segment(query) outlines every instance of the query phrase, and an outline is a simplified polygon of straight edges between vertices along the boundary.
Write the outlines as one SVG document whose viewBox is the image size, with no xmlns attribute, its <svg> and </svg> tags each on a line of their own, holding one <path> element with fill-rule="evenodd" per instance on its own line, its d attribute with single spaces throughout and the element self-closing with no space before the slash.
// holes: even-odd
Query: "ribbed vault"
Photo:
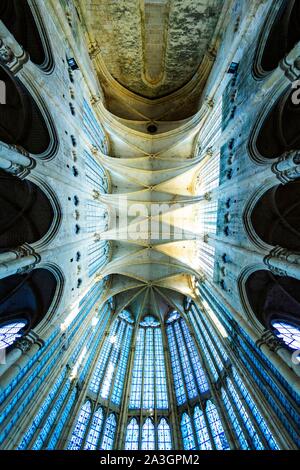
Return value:
<svg viewBox="0 0 300 470">
<path fill-rule="evenodd" d="M 198 252 L 198 241 L 204 239 L 199 218 L 202 203 L 206 203 L 210 195 L 199 191 L 199 177 L 201 181 L 200 164 L 195 151 L 202 116 L 197 114 L 188 120 L 170 123 L 169 129 L 164 129 L 154 135 L 144 132 L 135 122 L 117 118 L 102 105 L 99 109 L 110 144 L 110 155 L 95 151 L 95 157 L 110 176 L 111 194 L 95 193 L 94 198 L 107 206 L 110 216 L 109 228 L 104 232 L 95 234 L 98 239 L 111 241 L 111 260 L 98 275 L 99 280 L 111 275 L 111 288 L 107 297 L 113 297 L 116 315 L 126 307 L 130 307 L 135 316 L 139 317 L 146 313 L 150 313 L 161 318 L 171 309 L 182 310 L 185 296 L 194 297 L 194 278 L 201 276 Z"/>
</svg>

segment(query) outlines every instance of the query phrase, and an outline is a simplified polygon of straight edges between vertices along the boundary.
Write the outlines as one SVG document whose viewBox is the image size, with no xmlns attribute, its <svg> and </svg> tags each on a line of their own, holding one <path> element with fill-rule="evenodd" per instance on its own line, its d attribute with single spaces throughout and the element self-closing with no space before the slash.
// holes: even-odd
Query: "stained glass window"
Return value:
<svg viewBox="0 0 300 470">
<path fill-rule="evenodd" d="M 242 419 L 252 441 L 252 444 L 255 450 L 263 450 L 264 447 L 258 435 L 249 415 L 244 406 L 231 380 L 228 377 L 227 382 L 228 390 L 231 396 Z"/>
<path fill-rule="evenodd" d="M 178 406 L 186 402 L 187 399 L 185 391 L 184 383 L 184 379 L 181 367 L 178 350 L 177 345 L 175 341 L 175 337 L 173 328 L 167 327 L 167 334 L 172 371 L 174 382 L 175 392 Z"/>
<path fill-rule="evenodd" d="M 100 407 L 95 413 L 93 417 L 91 425 L 87 436 L 86 441 L 84 448 L 86 450 L 96 450 L 100 435 L 104 418 L 102 408 Z"/>
<path fill-rule="evenodd" d="M 17 338 L 21 337 L 20 331 L 26 326 L 26 322 L 22 321 L 16 321 L 16 322 L 5 325 L 0 326 L 0 350 L 8 347 L 14 343 Z"/>
<path fill-rule="evenodd" d="M 131 388 L 129 408 L 141 408 L 141 393 L 142 387 L 143 367 L 144 347 L 145 329 L 140 328 L 137 336 L 135 349 L 134 362 L 132 374 L 132 379 Z"/>
<path fill-rule="evenodd" d="M 154 425 L 151 419 L 147 418 L 142 428 L 142 450 L 155 450 L 155 430 Z"/>
<path fill-rule="evenodd" d="M 194 424 L 198 441 L 199 449 L 202 450 L 211 450 L 212 448 L 208 431 L 203 411 L 201 410 L 200 410 L 199 406 L 196 406 L 194 410 Z"/>
<path fill-rule="evenodd" d="M 273 322 L 272 326 L 276 331 L 276 335 L 290 348 L 296 350 L 300 350 L 300 329 L 297 327 L 288 323 L 276 321 L 277 322 Z"/>
<path fill-rule="evenodd" d="M 206 411 L 207 417 L 215 444 L 217 450 L 225 450 L 229 449 L 229 445 L 218 413 L 215 405 L 210 401 L 207 402 Z"/>
<path fill-rule="evenodd" d="M 230 421 L 234 430 L 240 446 L 240 449 L 245 450 L 249 450 L 250 448 L 248 444 L 244 433 L 240 425 L 239 421 L 226 392 L 223 388 L 222 390 L 222 398 L 223 400 L 224 408 L 227 412 Z"/>
<path fill-rule="evenodd" d="M 279 449 L 277 444 L 266 422 L 258 408 L 244 384 L 235 367 L 232 368 L 235 382 L 239 389 L 242 395 L 250 409 L 252 414 L 254 417 L 258 425 L 261 430 L 262 434 L 267 441 L 270 448 L 275 450 Z"/>
<path fill-rule="evenodd" d="M 95 393 L 98 393 L 100 387 L 100 395 L 102 399 L 108 399 L 111 393 L 111 399 L 114 404 L 120 404 L 121 399 L 124 387 L 124 383 L 131 344 L 133 328 L 133 325 L 127 321 L 127 315 L 123 315 L 122 317 L 118 317 L 113 324 L 110 334 L 106 339 L 103 345 L 90 385 L 90 390 Z"/>
<path fill-rule="evenodd" d="M 72 435 L 68 448 L 70 450 L 78 450 L 81 448 L 85 433 L 91 416 L 91 404 L 88 400 L 82 407 L 80 411 L 78 419 L 74 429 Z"/>
<path fill-rule="evenodd" d="M 201 361 L 193 339 L 183 318 L 178 317 L 170 323 L 167 322 L 166 328 L 169 346 L 171 363 L 175 386 L 175 391 L 178 404 L 181 404 L 186 400 L 185 391 L 186 388 L 189 399 L 193 399 L 203 393 L 207 392 L 209 388 L 205 373 L 201 365 Z"/>
<path fill-rule="evenodd" d="M 138 450 L 139 430 L 139 426 L 137 420 L 133 417 L 127 426 L 127 428 L 125 442 L 125 450 Z"/>
<path fill-rule="evenodd" d="M 117 423 L 115 415 L 112 412 L 107 418 L 105 423 L 103 439 L 102 440 L 101 450 L 109 450 L 113 449 L 113 446 L 114 442 Z"/>
<path fill-rule="evenodd" d="M 170 427 L 166 419 L 162 418 L 159 423 L 158 426 L 158 450 L 171 450 L 172 448 L 172 441 Z"/>
<path fill-rule="evenodd" d="M 184 450 L 196 450 L 196 446 L 193 431 L 193 429 L 189 415 L 187 413 L 183 413 L 181 420 L 181 430 L 183 442 Z"/>
<path fill-rule="evenodd" d="M 164 355 L 160 323 L 154 317 L 146 316 L 140 324 L 137 336 L 136 343 L 132 376 L 129 409 L 136 409 L 141 408 L 146 410 L 157 409 L 168 409 L 168 404 L 166 375 Z"/>
</svg>

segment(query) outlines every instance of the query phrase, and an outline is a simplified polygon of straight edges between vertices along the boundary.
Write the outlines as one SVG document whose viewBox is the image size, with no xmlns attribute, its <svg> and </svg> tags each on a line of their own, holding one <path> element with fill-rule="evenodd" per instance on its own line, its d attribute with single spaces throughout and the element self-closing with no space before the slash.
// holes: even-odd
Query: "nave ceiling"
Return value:
<svg viewBox="0 0 300 470">
<path fill-rule="evenodd" d="M 199 261 L 199 241 L 205 239 L 201 220 L 201 207 L 209 197 L 201 188 L 201 164 L 197 158 L 199 128 L 203 125 L 200 104 L 204 104 L 202 93 L 214 60 L 228 3 L 221 0 L 126 0 L 117 2 L 97 0 L 77 1 L 86 26 L 87 45 L 104 95 L 104 102 L 98 102 L 97 109 L 109 141 L 108 156 L 96 151 L 95 156 L 109 174 L 111 194 L 96 194 L 95 198 L 108 209 L 110 223 L 106 232 L 94 234 L 97 239 L 110 241 L 111 260 L 98 274 L 99 279 L 110 276 L 111 288 L 107 295 L 114 298 L 116 313 L 129 306 L 137 319 L 147 312 L 162 318 L 171 309 L 182 310 L 185 297 L 194 297 L 195 279 L 202 276 Z M 165 205 L 156 214 L 151 212 L 159 204 Z M 154 133 L 149 132 L 149 125 L 154 126 Z"/>
</svg>

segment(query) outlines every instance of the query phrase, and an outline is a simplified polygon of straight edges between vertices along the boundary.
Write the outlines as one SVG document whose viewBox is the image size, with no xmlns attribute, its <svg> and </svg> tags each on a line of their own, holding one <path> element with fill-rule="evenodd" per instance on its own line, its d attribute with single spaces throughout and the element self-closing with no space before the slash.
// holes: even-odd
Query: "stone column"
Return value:
<svg viewBox="0 0 300 470">
<path fill-rule="evenodd" d="M 34 161 L 29 157 L 29 153 L 25 151 L 20 150 L 15 147 L 7 145 L 3 143 L 0 143 L 0 168 L 8 172 L 17 176 L 26 176 L 29 172 L 29 171 L 34 165 Z"/>
<path fill-rule="evenodd" d="M 29 60 L 29 56 L 19 44 L 14 37 L 6 27 L 2 21 L 0 21 L 0 59 L 10 70 L 14 74 L 20 71 L 24 64 Z"/>
<path fill-rule="evenodd" d="M 293 253 L 279 247 L 278 247 L 273 250 L 263 260 L 266 265 L 275 275 L 288 276 L 295 278 L 300 280 L 300 255 Z"/>
<path fill-rule="evenodd" d="M 277 178 L 283 183 L 287 183 L 296 179 L 300 177 L 300 151 L 290 151 L 292 152 L 287 152 L 279 158 L 277 162 L 272 165 L 272 170 L 276 175 Z"/>
<path fill-rule="evenodd" d="M 15 274 L 20 274 L 29 270 L 33 269 L 39 260 L 39 257 L 36 255 L 28 255 L 14 260 L 4 261 L 0 263 L 0 279 L 8 277 Z"/>
<path fill-rule="evenodd" d="M 298 377 L 300 377 L 300 362 L 298 365 L 292 361 L 292 352 L 289 352 L 280 339 L 276 337 L 274 333 L 269 330 L 265 330 L 262 335 L 260 339 L 256 341 L 256 344 L 261 350 L 263 345 L 265 345 L 273 352 L 274 352 L 283 359 L 284 362 L 295 372 Z"/>
</svg>

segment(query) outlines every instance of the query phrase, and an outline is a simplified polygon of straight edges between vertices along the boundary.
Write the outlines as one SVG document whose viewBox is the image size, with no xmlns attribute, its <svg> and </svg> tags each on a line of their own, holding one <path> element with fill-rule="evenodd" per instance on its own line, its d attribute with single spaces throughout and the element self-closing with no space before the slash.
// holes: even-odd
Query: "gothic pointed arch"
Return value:
<svg viewBox="0 0 300 470">
<path fill-rule="evenodd" d="M 270 96 L 260 113 L 256 121 L 249 140 L 249 149 L 251 157 L 258 163 L 266 163 L 279 158 L 289 152 L 297 152 L 300 148 L 300 140 L 299 136 L 300 122 L 300 109 L 299 100 L 295 98 L 295 90 L 289 87 L 282 93 L 279 89 L 280 95 Z"/>
<path fill-rule="evenodd" d="M 42 322 L 46 316 L 54 299 L 57 287 L 57 281 L 53 273 L 46 269 L 38 268 L 31 271 L 13 275 L 0 280 L 0 326 L 2 335 L 8 335 L 9 331 L 4 332 L 3 328 L 20 327 L 16 333 L 15 339 L 26 334 Z M 11 342 L 6 346 L 9 348 L 14 344 Z"/>
<path fill-rule="evenodd" d="M 262 29 L 260 34 L 254 62 L 254 73 L 256 77 L 261 78 L 272 72 L 292 49 L 300 39 L 300 34 L 298 25 L 300 17 L 300 9 L 298 0 L 280 0 L 271 8 Z"/>
<path fill-rule="evenodd" d="M 50 117 L 46 111 L 41 107 L 41 103 L 37 103 L 32 94 L 21 82 L 18 78 L 13 76 L 5 66 L 0 64 L 0 79 L 5 85 L 5 104 L 2 104 L 0 110 L 0 139 L 7 144 L 20 147 L 27 152 L 36 155 L 53 155 L 57 146 L 54 128 Z"/>
<path fill-rule="evenodd" d="M 54 218 L 57 218 L 58 214 L 55 214 L 55 209 L 46 195 L 36 184 L 26 179 L 22 180 L 1 170 L 0 175 L 1 186 L 0 184 L 1 215 L 0 218 L 0 250 L 14 249 L 26 243 L 32 244 L 42 239 L 50 230 L 55 224 Z"/>
<path fill-rule="evenodd" d="M 29 0 L 2 0 L 0 8 L 0 19 L 15 38 L 17 41 L 29 55 L 32 62 L 41 68 L 44 72 L 50 72 L 53 67 L 53 59 L 47 33 L 37 6 L 36 3 Z"/>
<path fill-rule="evenodd" d="M 300 251 L 300 217 L 299 212 L 300 180 L 295 180 L 284 185 L 280 184 L 267 189 L 261 188 L 252 198 L 249 202 L 244 213 L 244 222 L 249 236 L 255 243 L 262 246 L 273 247 L 279 246 L 295 252 Z"/>
<path fill-rule="evenodd" d="M 253 271 L 245 281 L 245 292 L 248 303 L 255 316 L 262 326 L 270 330 L 274 330 L 274 323 L 279 322 L 285 322 L 294 325 L 295 327 L 300 326 L 300 280 L 291 277 L 275 274 L 271 271 L 260 269 L 262 270 Z"/>
</svg>

